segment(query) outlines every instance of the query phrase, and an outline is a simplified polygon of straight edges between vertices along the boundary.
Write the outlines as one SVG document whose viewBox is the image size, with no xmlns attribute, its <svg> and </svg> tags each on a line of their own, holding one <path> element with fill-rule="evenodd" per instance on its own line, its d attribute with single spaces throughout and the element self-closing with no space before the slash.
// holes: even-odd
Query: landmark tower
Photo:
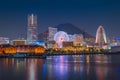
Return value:
<svg viewBox="0 0 120 80">
<path fill-rule="evenodd" d="M 38 36 L 37 27 L 37 15 L 36 15 L 30 14 L 32 15 L 28 15 L 28 22 L 27 35 L 27 44 L 32 44 L 33 42 L 38 40 Z"/>
</svg>

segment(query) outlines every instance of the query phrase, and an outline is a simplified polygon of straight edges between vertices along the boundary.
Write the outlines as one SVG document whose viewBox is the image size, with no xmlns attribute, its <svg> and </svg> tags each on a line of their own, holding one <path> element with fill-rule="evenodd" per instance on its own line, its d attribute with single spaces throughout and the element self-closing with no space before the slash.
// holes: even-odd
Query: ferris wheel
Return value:
<svg viewBox="0 0 120 80">
<path fill-rule="evenodd" d="M 58 45 L 59 48 L 62 48 L 62 43 L 65 41 L 69 41 L 69 37 L 67 33 L 63 31 L 60 31 L 56 33 L 54 37 L 54 39 Z"/>
</svg>

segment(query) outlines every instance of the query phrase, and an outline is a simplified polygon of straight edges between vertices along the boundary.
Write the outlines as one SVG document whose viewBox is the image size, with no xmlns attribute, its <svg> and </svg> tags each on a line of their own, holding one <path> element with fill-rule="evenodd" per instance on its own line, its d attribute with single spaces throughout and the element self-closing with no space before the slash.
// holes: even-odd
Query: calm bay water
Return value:
<svg viewBox="0 0 120 80">
<path fill-rule="evenodd" d="M 79 56 L 50 56 L 46 58 L 48 59 L 30 58 L 1 58 L 0 61 L 0 80 L 119 80 L 120 78 L 120 55 L 81 55 Z"/>
</svg>

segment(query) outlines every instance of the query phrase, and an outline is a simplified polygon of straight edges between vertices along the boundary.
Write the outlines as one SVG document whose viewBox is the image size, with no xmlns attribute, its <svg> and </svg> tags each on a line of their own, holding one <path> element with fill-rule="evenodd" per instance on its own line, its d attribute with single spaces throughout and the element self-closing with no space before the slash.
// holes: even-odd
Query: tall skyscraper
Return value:
<svg viewBox="0 0 120 80">
<path fill-rule="evenodd" d="M 28 26 L 27 30 L 28 28 L 27 33 L 27 42 L 28 44 L 32 44 L 33 42 L 38 40 L 38 36 L 37 27 L 37 15 L 30 14 L 32 15 L 28 15 Z"/>
<path fill-rule="evenodd" d="M 106 43 L 107 43 L 106 34 L 104 28 L 101 26 L 99 26 L 96 33 L 96 42 L 94 43 L 97 43 L 101 46 Z"/>
<path fill-rule="evenodd" d="M 54 36 L 57 32 L 57 28 L 49 27 L 48 30 L 49 30 L 49 34 L 48 37 L 49 41 L 53 41 L 54 40 Z"/>
</svg>

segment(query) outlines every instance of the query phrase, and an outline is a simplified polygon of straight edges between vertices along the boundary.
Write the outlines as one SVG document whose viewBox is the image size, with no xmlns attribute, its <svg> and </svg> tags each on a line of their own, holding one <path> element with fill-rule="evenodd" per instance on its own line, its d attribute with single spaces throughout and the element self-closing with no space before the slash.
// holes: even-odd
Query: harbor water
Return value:
<svg viewBox="0 0 120 80">
<path fill-rule="evenodd" d="M 120 56 L 119 54 L 117 55 L 71 55 L 52 56 L 47 56 L 47 58 L 46 59 L 34 58 L 0 58 L 0 80 L 119 80 L 120 78 Z"/>
</svg>

